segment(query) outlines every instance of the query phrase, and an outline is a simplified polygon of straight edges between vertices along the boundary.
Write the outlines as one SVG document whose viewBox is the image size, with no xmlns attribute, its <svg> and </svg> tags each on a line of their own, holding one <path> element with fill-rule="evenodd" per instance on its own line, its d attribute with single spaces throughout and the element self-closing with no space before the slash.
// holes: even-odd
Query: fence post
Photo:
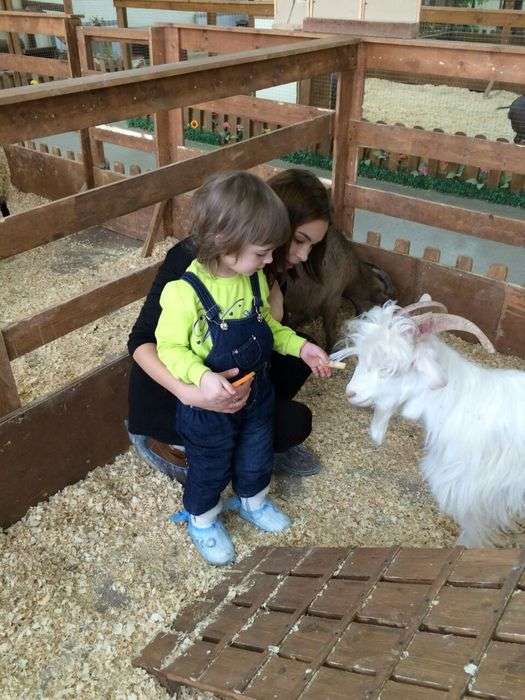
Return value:
<svg viewBox="0 0 525 700">
<path fill-rule="evenodd" d="M 123 63 L 126 70 L 132 69 L 132 60 L 131 45 L 126 43 L 121 43 L 121 47 Z M 128 28 L 127 7 L 119 6 L 115 4 L 116 15 L 117 21 L 117 25 L 122 28 Z"/>
<path fill-rule="evenodd" d="M 161 110 L 154 115 L 155 129 L 157 167 L 161 167 L 177 160 L 178 156 L 177 149 L 184 144 L 183 107 L 171 110 Z M 182 59 L 182 53 L 180 29 L 166 24 L 151 26 L 149 34 L 150 65 L 177 62 Z M 165 235 L 173 235 L 173 200 L 169 200 L 160 209 L 160 203 L 153 219 L 158 224 L 150 229 L 144 249 L 144 255 L 149 255 L 157 233 L 159 221 L 163 221 Z"/>
<path fill-rule="evenodd" d="M 355 68 L 341 72 L 338 77 L 335 117 L 332 181 L 332 192 L 334 215 L 334 224 L 351 238 L 353 234 L 354 208 L 345 202 L 345 192 L 347 182 L 354 185 L 357 181 L 357 175 L 359 155 L 358 145 L 352 141 L 350 126 L 351 120 L 361 120 L 363 103 L 366 65 L 366 46 L 362 41 L 357 47 L 357 62 Z"/>
<path fill-rule="evenodd" d="M 94 70 L 94 66 L 92 48 L 92 43 L 91 36 L 85 34 L 82 27 L 77 25 L 76 30 L 80 64 L 82 73 L 87 75 L 89 70 Z"/>
<path fill-rule="evenodd" d="M 80 77 L 82 74 L 82 70 L 79 51 L 77 29 L 80 25 L 80 19 L 75 16 L 67 16 L 64 20 L 65 37 L 68 53 L 68 57 L 70 72 L 72 77 Z M 94 187 L 94 180 L 93 159 L 89 129 L 80 129 L 80 135 L 82 155 L 86 188 L 90 189 Z"/>
<path fill-rule="evenodd" d="M 8 53 L 16 55 L 22 55 L 23 53 L 19 36 L 17 33 L 7 32 L 7 37 Z M 27 84 L 27 80 L 23 74 L 14 70 L 12 74 L 14 84 L 14 88 L 20 86 Z M 0 0 L 0 10 L 5 11 L 12 11 L 13 9 L 11 0 Z"/>
<path fill-rule="evenodd" d="M 17 409 L 21 406 L 15 379 L 11 368 L 10 359 L 6 348 L 2 331 L 0 329 L 0 418 Z"/>
</svg>

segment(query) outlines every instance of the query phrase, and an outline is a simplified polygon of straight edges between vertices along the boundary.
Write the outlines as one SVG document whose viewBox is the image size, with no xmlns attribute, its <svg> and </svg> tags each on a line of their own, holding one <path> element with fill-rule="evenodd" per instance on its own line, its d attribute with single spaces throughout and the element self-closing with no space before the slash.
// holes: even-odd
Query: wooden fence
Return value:
<svg viewBox="0 0 525 700">
<path fill-rule="evenodd" d="M 129 177 L 96 168 L 96 186 L 0 221 L 0 259 L 147 207 L 154 207 L 153 223 L 167 202 L 198 187 L 210 173 L 228 169 L 249 168 L 323 140 L 333 127 L 334 159 L 332 190 L 336 222 L 351 238 L 356 207 L 522 248 L 525 238 L 525 220 L 438 203 L 356 184 L 360 148 L 372 147 L 400 153 L 407 145 L 414 155 L 494 170 L 506 168 L 525 174 L 521 147 L 466 137 L 363 122 L 362 109 L 365 74 L 370 70 L 419 71 L 445 77 L 461 72 L 468 78 L 514 80 L 525 71 L 525 51 L 511 47 L 447 44 L 424 41 L 324 39 L 311 39 L 197 61 L 153 66 L 139 71 L 88 75 L 79 79 L 0 92 L 0 143 L 9 144 L 75 129 L 92 129 L 100 125 L 148 113 L 154 104 L 157 123 L 157 153 L 161 153 L 158 124 L 165 117 L 166 146 L 181 144 L 172 135 L 170 116 L 190 104 L 207 104 L 274 85 L 332 72 L 339 74 L 335 114 L 322 113 L 208 153 L 176 162 L 172 155 L 155 170 Z M 52 396 L 22 409 L 10 365 L 12 360 L 142 296 L 146 293 L 158 265 L 123 277 L 3 328 L 0 337 L 1 413 L 7 414 L 0 424 L 0 450 L 9 470 L 0 470 L 0 518 L 4 525 L 21 516 L 30 505 L 81 477 L 91 468 L 107 462 L 128 445 L 122 421 L 126 411 L 126 379 L 130 358 L 123 357 L 90 373 Z M 444 268 L 437 262 L 439 242 L 421 260 L 410 256 L 407 243 L 399 242 L 393 252 L 382 249 L 373 235 L 366 244 L 356 246 L 363 257 L 387 269 L 397 287 L 401 304 L 426 291 L 480 325 L 501 351 L 522 354 L 525 346 L 525 288 L 505 283 L 503 269 L 492 268 L 489 276 L 473 275 L 467 261 L 454 268 Z M 164 39 L 174 28 L 159 28 Z M 44 159 L 54 156 L 23 149 Z M 36 461 L 33 445 L 40 445 Z"/>
<path fill-rule="evenodd" d="M 62 13 L 50 13 L 4 11 L 0 13 L 0 31 L 8 32 L 10 53 L 0 53 L 0 71 L 10 71 L 13 86 L 30 84 L 28 89 L 32 89 L 31 81 L 35 78 L 38 83 L 57 78 L 80 77 L 82 72 L 76 33 L 77 29 L 80 25 L 80 18 Z M 18 38 L 19 33 L 48 35 L 61 37 L 67 47 L 67 60 L 23 55 Z M 94 183 L 93 166 L 89 131 L 83 128 L 80 132 L 81 147 L 84 165 L 85 187 L 91 187 Z"/>
<path fill-rule="evenodd" d="M 401 123 L 395 123 L 389 131 L 389 138 L 401 134 L 396 145 L 399 150 L 384 150 L 385 141 L 377 137 L 381 134 L 373 129 L 367 131 L 365 126 L 361 125 L 362 133 L 361 140 L 369 144 L 359 150 L 359 160 L 369 160 L 372 164 L 384 167 L 390 171 L 403 171 L 446 177 L 457 177 L 463 181 L 483 179 L 484 184 L 490 188 L 496 188 L 503 184 L 503 177 L 511 192 L 516 193 L 525 192 L 525 176 L 523 172 L 523 159 L 508 139 L 498 138 L 497 143 L 508 144 L 510 148 L 501 147 L 502 159 L 498 167 L 489 169 L 485 160 L 484 165 L 473 163 L 468 154 L 461 148 L 462 138 L 468 138 L 464 132 L 459 131 L 452 135 L 458 139 L 448 142 L 456 145 L 457 151 L 454 161 L 441 158 L 431 158 L 428 154 L 414 153 L 409 141 L 404 141 L 407 133 L 411 133 L 416 140 L 422 133 L 414 134 L 414 130 L 426 134 L 443 134 L 443 144 L 448 138 L 443 129 L 437 128 L 430 132 L 417 125 L 412 128 L 412 132 L 407 132 L 405 125 Z M 490 150 L 490 142 L 485 135 L 478 134 L 474 138 L 487 142 L 487 154 Z M 375 123 L 380 126 L 387 126 L 382 120 Z M 466 148 L 469 142 L 464 141 Z"/>
<path fill-rule="evenodd" d="M 510 37 L 510 29 L 525 29 L 525 10 L 469 8 L 437 7 L 422 7 L 420 13 L 420 22 L 439 25 L 494 27 L 502 28 L 505 36 Z"/>
</svg>

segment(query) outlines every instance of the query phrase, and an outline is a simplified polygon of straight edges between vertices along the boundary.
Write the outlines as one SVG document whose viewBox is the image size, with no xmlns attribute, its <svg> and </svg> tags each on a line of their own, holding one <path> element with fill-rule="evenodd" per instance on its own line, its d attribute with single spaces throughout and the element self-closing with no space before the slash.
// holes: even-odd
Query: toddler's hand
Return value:
<svg viewBox="0 0 525 700">
<path fill-rule="evenodd" d="M 209 400 L 213 401 L 230 396 L 236 395 L 236 391 L 228 379 L 222 375 L 209 371 L 207 371 L 202 375 L 199 387 L 204 397 Z"/>
<path fill-rule="evenodd" d="M 300 353 L 301 358 L 311 369 L 314 376 L 319 377 L 327 378 L 331 376 L 331 370 L 329 366 L 329 357 L 321 347 L 307 341 L 302 347 Z"/>
</svg>

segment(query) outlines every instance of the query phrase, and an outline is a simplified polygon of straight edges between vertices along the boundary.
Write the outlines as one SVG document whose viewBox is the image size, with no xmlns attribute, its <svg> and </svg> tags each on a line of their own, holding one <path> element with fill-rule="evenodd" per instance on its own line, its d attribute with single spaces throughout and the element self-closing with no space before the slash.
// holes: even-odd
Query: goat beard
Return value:
<svg viewBox="0 0 525 700">
<path fill-rule="evenodd" d="M 370 438 L 375 445 L 379 447 L 382 443 L 386 434 L 390 420 L 396 409 L 396 406 L 386 407 L 374 406 L 373 414 L 369 429 Z"/>
</svg>

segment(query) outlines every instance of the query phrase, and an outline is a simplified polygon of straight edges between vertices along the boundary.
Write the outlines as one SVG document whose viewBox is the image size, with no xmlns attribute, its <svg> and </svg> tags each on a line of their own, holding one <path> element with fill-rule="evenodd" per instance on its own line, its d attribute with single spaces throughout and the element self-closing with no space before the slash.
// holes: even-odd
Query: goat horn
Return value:
<svg viewBox="0 0 525 700">
<path fill-rule="evenodd" d="M 420 334 L 439 333 L 447 331 L 461 331 L 466 332 L 475 336 L 488 353 L 495 353 L 494 347 L 489 339 L 477 325 L 467 319 L 456 315 L 445 313 L 428 313 L 417 317 L 414 320 L 419 330 Z"/>
<path fill-rule="evenodd" d="M 435 310 L 446 314 L 448 310 L 442 303 L 432 300 L 426 301 L 419 301 L 411 304 L 405 307 L 401 308 L 400 313 L 404 315 L 410 315 L 419 310 L 422 309 L 429 311 L 430 310 Z"/>
</svg>

